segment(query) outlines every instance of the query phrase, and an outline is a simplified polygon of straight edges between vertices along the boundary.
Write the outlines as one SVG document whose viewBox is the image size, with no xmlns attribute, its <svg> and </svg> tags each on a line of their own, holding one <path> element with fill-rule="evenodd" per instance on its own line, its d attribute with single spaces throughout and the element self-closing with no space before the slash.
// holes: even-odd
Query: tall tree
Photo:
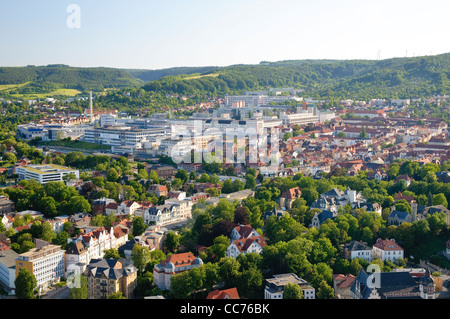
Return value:
<svg viewBox="0 0 450 319">
<path fill-rule="evenodd" d="M 34 291 L 37 286 L 37 282 L 35 276 L 28 271 L 27 269 L 23 268 L 21 269 L 20 269 L 19 273 L 16 279 L 15 278 L 16 295 L 18 299 L 34 299 L 35 297 Z"/>
</svg>

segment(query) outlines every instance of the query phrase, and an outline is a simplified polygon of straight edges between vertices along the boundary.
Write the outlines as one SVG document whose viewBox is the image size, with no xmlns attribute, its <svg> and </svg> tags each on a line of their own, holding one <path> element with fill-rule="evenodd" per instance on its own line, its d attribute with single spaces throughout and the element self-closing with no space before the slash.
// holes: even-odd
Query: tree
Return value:
<svg viewBox="0 0 450 319">
<path fill-rule="evenodd" d="M 215 255 L 217 260 L 221 260 L 220 259 L 225 257 L 225 253 L 230 243 L 229 237 L 222 235 L 221 236 L 215 237 L 213 241 L 214 244 L 209 248 L 211 253 Z"/>
<path fill-rule="evenodd" d="M 169 231 L 166 236 L 164 243 L 166 250 L 170 252 L 174 252 L 178 247 L 180 243 L 180 235 L 179 235 L 172 231 Z"/>
<path fill-rule="evenodd" d="M 142 217 L 138 216 L 133 220 L 133 236 L 138 236 L 142 234 L 145 230 L 147 227 Z"/>
<path fill-rule="evenodd" d="M 283 299 L 303 299 L 304 295 L 303 296 L 303 291 L 299 285 L 294 283 L 288 283 L 284 286 L 283 293 Z"/>
<path fill-rule="evenodd" d="M 80 213 L 86 213 L 91 212 L 91 206 L 89 202 L 82 196 L 74 196 L 72 197 L 71 197 L 68 203 L 68 209 L 69 207 L 71 213 L 73 214 Z"/>
<path fill-rule="evenodd" d="M 107 299 L 127 299 L 123 296 L 122 292 L 118 291 L 120 292 L 113 293 L 107 296 Z"/>
<path fill-rule="evenodd" d="M 117 182 L 120 176 L 118 172 L 115 168 L 112 167 L 107 170 L 107 181 L 112 182 Z"/>
<path fill-rule="evenodd" d="M 320 299 L 330 299 L 334 298 L 334 289 L 329 285 L 327 283 L 324 279 L 320 284 L 318 289 L 317 296 Z"/>
<path fill-rule="evenodd" d="M 76 277 L 77 275 L 76 282 L 79 282 L 79 287 L 74 287 L 70 289 L 70 299 L 87 299 L 88 294 L 87 281 L 86 277 L 81 274 L 75 274 Z"/>
<path fill-rule="evenodd" d="M 106 249 L 104 252 L 103 260 L 104 259 L 120 259 L 120 255 L 118 250 L 114 248 L 110 248 L 112 249 Z"/>
<path fill-rule="evenodd" d="M 18 299 L 34 299 L 34 290 L 37 286 L 37 282 L 35 276 L 28 271 L 27 269 L 23 268 L 21 269 L 20 269 L 19 273 L 16 279 L 15 278 L 16 295 Z"/>
<path fill-rule="evenodd" d="M 135 267 L 136 267 L 141 274 L 143 270 L 144 270 L 147 264 L 151 259 L 151 256 L 149 248 L 145 246 L 142 246 L 136 243 L 133 247 L 132 249 L 131 258 Z"/>
<path fill-rule="evenodd" d="M 446 198 L 444 194 L 442 193 L 437 194 L 433 195 L 432 201 L 433 205 L 442 205 L 446 208 L 448 208 L 448 203 Z"/>
<path fill-rule="evenodd" d="M 243 270 L 239 277 L 237 284 L 237 288 L 241 295 L 247 298 L 252 299 L 260 299 L 261 291 L 263 284 L 264 278 L 261 271 L 255 267 L 250 267 L 249 269 Z"/>
</svg>

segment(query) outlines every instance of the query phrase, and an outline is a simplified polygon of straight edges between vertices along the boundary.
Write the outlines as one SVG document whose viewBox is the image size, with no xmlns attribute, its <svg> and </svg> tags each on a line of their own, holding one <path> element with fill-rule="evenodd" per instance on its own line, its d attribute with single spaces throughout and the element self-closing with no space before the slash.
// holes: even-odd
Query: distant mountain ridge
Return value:
<svg viewBox="0 0 450 319">
<path fill-rule="evenodd" d="M 57 89 L 74 89 L 84 93 L 88 91 L 101 92 L 107 89 L 122 89 L 142 87 L 145 91 L 178 94 L 220 95 L 242 93 L 249 90 L 258 90 L 270 87 L 293 87 L 303 89 L 306 95 L 319 98 L 343 98 L 364 99 L 376 97 L 384 97 L 401 98 L 426 95 L 450 93 L 450 53 L 432 56 L 410 57 L 379 60 L 310 60 L 263 61 L 258 64 L 240 64 L 227 66 L 177 67 L 156 70 L 105 68 L 81 68 L 58 64 L 44 66 L 0 67 L 0 95 L 5 94 L 49 93 Z"/>
</svg>

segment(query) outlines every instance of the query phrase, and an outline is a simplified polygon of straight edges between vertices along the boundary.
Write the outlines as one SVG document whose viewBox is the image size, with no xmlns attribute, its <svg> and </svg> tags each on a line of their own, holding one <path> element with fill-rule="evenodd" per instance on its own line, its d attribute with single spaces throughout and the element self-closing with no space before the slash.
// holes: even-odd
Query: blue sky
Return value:
<svg viewBox="0 0 450 319">
<path fill-rule="evenodd" d="M 144 0 L 38 0 L 0 0 L 0 66 L 42 65 L 60 63 L 76 66 L 98 66 L 128 68 L 156 69 L 179 66 L 221 66 L 241 63 L 245 64 L 292 59 L 376 59 L 379 51 L 381 58 L 427 55 L 450 52 L 448 12 L 450 8 L 450 0 L 388 0 L 342 0 L 338 1 L 322 0 L 280 0 L 276 1 L 254 0 L 166 0 L 162 1 Z M 80 9 L 80 28 L 68 28 L 67 20 L 71 14 L 65 11 L 70 4 L 76 4 Z"/>
</svg>

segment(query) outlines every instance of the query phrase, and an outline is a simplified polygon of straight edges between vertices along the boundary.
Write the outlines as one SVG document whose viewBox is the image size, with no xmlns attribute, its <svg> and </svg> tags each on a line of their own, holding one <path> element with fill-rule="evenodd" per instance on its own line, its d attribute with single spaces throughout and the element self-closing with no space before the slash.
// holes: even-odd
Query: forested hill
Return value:
<svg viewBox="0 0 450 319">
<path fill-rule="evenodd" d="M 124 88 L 142 85 L 143 81 L 134 77 L 124 70 L 111 68 L 87 68 L 71 67 L 66 65 L 56 64 L 55 65 L 39 66 L 13 67 L 0 67 L 0 93 L 8 93 L 14 95 L 21 95 L 44 94 L 67 89 L 73 90 L 73 92 L 85 92 L 90 91 L 101 92 L 106 89 L 117 88 Z"/>
<path fill-rule="evenodd" d="M 107 89 L 129 89 L 141 87 L 146 91 L 167 94 L 218 96 L 226 94 L 238 94 L 251 90 L 259 90 L 271 87 L 291 87 L 303 89 L 303 96 L 328 99 L 353 99 L 367 100 L 373 98 L 406 98 L 428 96 L 435 94 L 450 94 L 450 53 L 440 55 L 379 60 L 291 60 L 272 62 L 266 61 L 253 65 L 234 65 L 222 67 L 211 66 L 199 67 L 176 67 L 157 70 L 98 68 L 81 68 L 59 65 L 16 67 L 0 67 L 0 97 L 13 97 L 32 96 L 32 94 L 51 95 L 68 95 L 85 94 L 89 91 L 101 92 Z"/>
<path fill-rule="evenodd" d="M 180 94 L 230 94 L 241 93 L 248 90 L 257 90 L 269 87 L 289 87 L 300 88 L 304 90 L 304 95 L 319 98 L 337 98 L 368 99 L 376 97 L 381 98 L 407 98 L 450 93 L 450 53 L 440 55 L 406 58 L 397 58 L 382 60 L 293 60 L 274 62 L 264 61 L 257 65 L 240 65 L 212 68 L 203 73 L 169 76 L 147 83 L 142 87 L 147 91 L 155 91 Z"/>
</svg>

